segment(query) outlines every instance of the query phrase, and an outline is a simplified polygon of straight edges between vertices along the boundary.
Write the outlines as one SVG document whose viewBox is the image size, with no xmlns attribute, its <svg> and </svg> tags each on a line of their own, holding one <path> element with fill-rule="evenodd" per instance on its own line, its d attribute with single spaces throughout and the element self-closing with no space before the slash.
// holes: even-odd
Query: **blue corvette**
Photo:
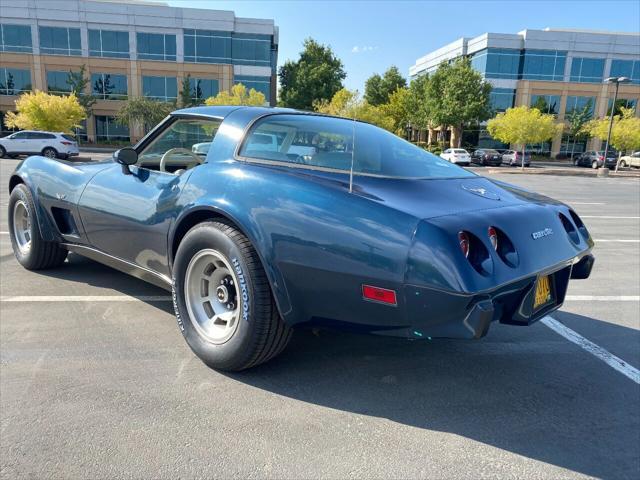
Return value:
<svg viewBox="0 0 640 480">
<path fill-rule="evenodd" d="M 10 177 L 9 229 L 15 256 L 25 268 L 34 270 L 62 266 L 69 251 L 81 254 L 173 291 L 178 326 L 195 354 L 213 368 L 238 371 L 269 360 L 284 349 L 295 326 L 342 328 L 414 339 L 432 337 L 481 338 L 493 322 L 527 326 L 562 305 L 570 278 L 588 278 L 593 264 L 592 239 L 578 215 L 567 205 L 510 185 L 483 178 L 432 155 L 387 132 L 365 123 L 284 109 L 229 107 L 193 107 L 172 113 L 133 148 L 120 149 L 110 161 L 80 163 L 35 156 L 25 159 Z"/>
</svg>

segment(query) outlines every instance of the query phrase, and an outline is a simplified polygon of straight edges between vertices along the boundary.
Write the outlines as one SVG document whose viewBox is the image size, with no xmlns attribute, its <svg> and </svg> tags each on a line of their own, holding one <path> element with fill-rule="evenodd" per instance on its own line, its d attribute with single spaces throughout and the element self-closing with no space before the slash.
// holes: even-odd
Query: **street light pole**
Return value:
<svg viewBox="0 0 640 480">
<path fill-rule="evenodd" d="M 615 90 L 610 114 L 610 118 L 607 137 L 604 153 L 603 162 L 603 169 L 607 169 L 606 164 L 609 147 L 611 136 L 614 116 L 619 86 L 620 83 L 626 83 L 630 81 L 628 77 L 609 77 L 604 80 L 605 83 L 615 83 Z"/>
</svg>

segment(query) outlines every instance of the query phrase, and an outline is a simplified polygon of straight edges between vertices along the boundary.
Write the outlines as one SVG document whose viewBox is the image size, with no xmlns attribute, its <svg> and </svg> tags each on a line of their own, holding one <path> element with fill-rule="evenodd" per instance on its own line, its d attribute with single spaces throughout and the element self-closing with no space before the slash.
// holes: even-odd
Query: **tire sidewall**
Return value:
<svg viewBox="0 0 640 480">
<path fill-rule="evenodd" d="M 222 224 L 206 223 L 195 227 L 185 235 L 177 251 L 173 268 L 172 285 L 173 300 L 178 326 L 186 341 L 196 355 L 211 367 L 222 369 L 234 369 L 248 361 L 247 357 L 253 349 L 249 347 L 253 344 L 256 331 L 252 324 L 255 316 L 254 301 L 256 294 L 253 275 L 239 246 L 217 226 Z M 201 336 L 191 321 L 186 304 L 184 286 L 187 268 L 193 256 L 204 249 L 214 249 L 225 257 L 230 265 L 235 271 L 239 286 L 237 294 L 242 299 L 238 326 L 232 337 L 220 344 L 213 343 Z"/>
<path fill-rule="evenodd" d="M 36 208 L 30 192 L 24 184 L 19 184 L 13 190 L 10 196 L 8 208 L 8 224 L 11 242 L 14 253 L 19 263 L 27 268 L 35 268 L 36 260 L 36 253 L 41 246 L 42 241 L 40 237 L 37 222 Z M 13 224 L 15 203 L 22 201 L 26 206 L 30 219 L 30 227 L 31 245 L 28 252 L 23 253 L 18 246 L 15 236 Z"/>
<path fill-rule="evenodd" d="M 52 147 L 45 147 L 42 151 L 42 155 L 48 158 L 56 158 L 58 157 L 58 153 L 56 149 Z M 52 157 L 48 157 L 46 154 L 47 151 L 51 151 L 53 152 L 53 156 Z"/>
<path fill-rule="evenodd" d="M 0 146 L 0 158 L 4 158 L 6 155 L 6 150 L 1 144 Z"/>
</svg>

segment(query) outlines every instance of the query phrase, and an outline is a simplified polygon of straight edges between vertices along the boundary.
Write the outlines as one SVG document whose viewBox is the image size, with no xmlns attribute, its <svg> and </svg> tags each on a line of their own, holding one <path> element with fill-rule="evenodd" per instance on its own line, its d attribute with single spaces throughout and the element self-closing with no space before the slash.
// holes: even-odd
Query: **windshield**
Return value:
<svg viewBox="0 0 640 480">
<path fill-rule="evenodd" d="M 467 152 L 466 150 L 462 149 L 454 149 L 454 153 L 466 154 Z"/>
<path fill-rule="evenodd" d="M 353 175 L 363 175 L 396 178 L 440 178 L 471 177 L 475 175 L 422 149 L 415 146 L 384 130 L 369 124 L 340 118 L 312 115 L 290 114 L 274 114 L 266 117 L 258 121 L 247 136 L 240 151 L 240 156 L 251 159 L 264 160 L 299 168 L 306 168 L 349 173 L 353 162 Z"/>
</svg>

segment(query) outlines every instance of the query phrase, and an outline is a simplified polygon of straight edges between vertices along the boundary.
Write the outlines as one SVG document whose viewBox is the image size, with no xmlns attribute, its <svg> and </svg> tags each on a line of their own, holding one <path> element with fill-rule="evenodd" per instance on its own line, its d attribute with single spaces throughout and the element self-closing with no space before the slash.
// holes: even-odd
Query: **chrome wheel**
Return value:
<svg viewBox="0 0 640 480">
<path fill-rule="evenodd" d="M 50 148 L 46 148 L 43 152 L 43 155 L 46 157 L 51 159 L 56 158 L 56 152 L 54 149 Z"/>
<path fill-rule="evenodd" d="M 212 249 L 206 249 L 199 252 L 192 258 L 187 267 L 184 284 L 185 301 L 189 316 L 191 322 L 201 336 L 212 343 L 221 344 L 229 340 L 237 330 L 240 316 L 242 299 L 237 290 L 238 281 L 234 270 L 223 255 Z"/>
<path fill-rule="evenodd" d="M 21 199 L 15 203 L 13 213 L 13 231 L 16 244 L 21 253 L 24 254 L 28 253 L 31 247 L 31 219 L 26 205 Z"/>
</svg>

